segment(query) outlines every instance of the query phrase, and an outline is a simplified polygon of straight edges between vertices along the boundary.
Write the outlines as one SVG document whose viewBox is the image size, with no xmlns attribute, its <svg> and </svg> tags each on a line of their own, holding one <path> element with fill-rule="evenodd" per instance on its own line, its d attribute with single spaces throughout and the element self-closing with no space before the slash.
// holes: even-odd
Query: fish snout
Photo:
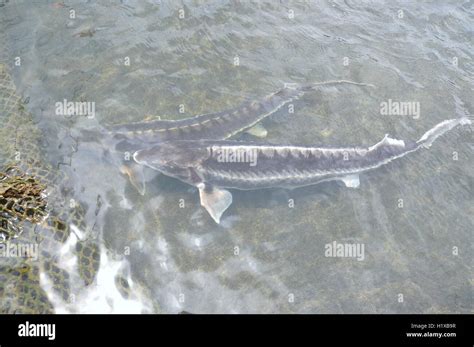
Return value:
<svg viewBox="0 0 474 347">
<path fill-rule="evenodd" d="M 136 163 L 140 164 L 144 164 L 142 152 L 143 151 L 139 150 L 137 151 L 133 154 L 133 158 Z"/>
<path fill-rule="evenodd" d="M 133 154 L 133 158 L 136 163 L 147 166 L 157 169 L 160 167 L 168 165 L 169 158 L 161 149 L 159 146 L 154 146 L 150 148 L 146 148 L 138 150 Z"/>
<path fill-rule="evenodd" d="M 155 153 L 149 149 L 140 149 L 142 150 L 138 150 L 133 154 L 133 158 L 136 163 L 146 165 L 153 163 L 157 164 L 161 162 L 160 157 L 155 154 L 157 153 Z"/>
</svg>

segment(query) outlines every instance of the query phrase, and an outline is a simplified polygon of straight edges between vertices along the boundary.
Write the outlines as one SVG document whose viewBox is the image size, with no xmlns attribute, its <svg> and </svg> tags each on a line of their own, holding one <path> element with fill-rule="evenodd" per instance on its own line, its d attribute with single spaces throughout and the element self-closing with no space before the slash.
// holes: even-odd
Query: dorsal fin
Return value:
<svg viewBox="0 0 474 347">
<path fill-rule="evenodd" d="M 402 140 L 398 140 L 390 137 L 389 134 L 386 134 L 383 139 L 374 145 L 370 147 L 369 146 L 369 150 L 375 150 L 382 146 L 392 146 L 405 147 L 405 142 Z"/>
</svg>

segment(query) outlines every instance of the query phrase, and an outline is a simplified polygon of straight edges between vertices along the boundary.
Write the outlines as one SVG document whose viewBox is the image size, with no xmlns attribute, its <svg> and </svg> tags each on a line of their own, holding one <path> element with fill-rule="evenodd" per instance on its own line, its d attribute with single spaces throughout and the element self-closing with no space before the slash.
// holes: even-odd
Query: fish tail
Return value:
<svg viewBox="0 0 474 347">
<path fill-rule="evenodd" d="M 315 90 L 320 86 L 331 85 L 348 84 L 362 86 L 370 87 L 375 88 L 375 86 L 371 84 L 358 82 L 347 80 L 328 80 L 330 81 L 317 82 L 309 84 L 303 85 L 297 87 L 297 84 L 293 84 L 295 89 L 297 88 L 303 91 L 310 91 Z M 287 84 L 290 85 L 292 84 Z"/>
<path fill-rule="evenodd" d="M 474 120 L 472 116 L 467 116 L 459 118 L 446 120 L 436 125 L 425 133 L 420 139 L 416 142 L 418 146 L 422 147 L 429 148 L 437 138 L 443 135 L 447 132 L 459 125 L 471 125 Z"/>
</svg>

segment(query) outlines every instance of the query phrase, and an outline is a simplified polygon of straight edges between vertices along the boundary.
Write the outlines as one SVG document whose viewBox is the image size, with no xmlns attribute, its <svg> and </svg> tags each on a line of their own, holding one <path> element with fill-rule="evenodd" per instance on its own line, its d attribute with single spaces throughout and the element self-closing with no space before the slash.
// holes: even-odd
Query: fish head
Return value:
<svg viewBox="0 0 474 347">
<path fill-rule="evenodd" d="M 139 164 L 145 165 L 161 172 L 166 175 L 180 179 L 184 181 L 188 182 L 193 180 L 193 168 L 209 157 L 209 152 L 206 146 L 201 146 L 199 141 L 170 141 L 168 142 L 163 142 L 157 145 L 149 147 L 136 151 L 133 156 L 135 161 Z"/>
</svg>

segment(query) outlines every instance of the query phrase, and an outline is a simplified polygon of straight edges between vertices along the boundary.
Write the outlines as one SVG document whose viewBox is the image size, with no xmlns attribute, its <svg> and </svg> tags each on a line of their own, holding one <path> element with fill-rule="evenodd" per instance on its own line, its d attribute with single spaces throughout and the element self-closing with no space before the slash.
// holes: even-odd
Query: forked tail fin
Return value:
<svg viewBox="0 0 474 347">
<path fill-rule="evenodd" d="M 347 80 L 327 80 L 329 81 L 318 82 L 306 84 L 292 83 L 286 83 L 284 84 L 285 88 L 299 90 L 303 92 L 306 92 L 315 90 L 320 86 L 345 84 L 361 86 L 370 87 L 374 88 L 375 86 L 371 84 L 358 82 Z"/>
<path fill-rule="evenodd" d="M 438 124 L 426 132 L 416 143 L 420 146 L 427 148 L 429 148 L 437 138 L 459 125 L 468 125 L 472 124 L 472 117 L 461 117 L 461 118 L 446 120 Z"/>
</svg>

